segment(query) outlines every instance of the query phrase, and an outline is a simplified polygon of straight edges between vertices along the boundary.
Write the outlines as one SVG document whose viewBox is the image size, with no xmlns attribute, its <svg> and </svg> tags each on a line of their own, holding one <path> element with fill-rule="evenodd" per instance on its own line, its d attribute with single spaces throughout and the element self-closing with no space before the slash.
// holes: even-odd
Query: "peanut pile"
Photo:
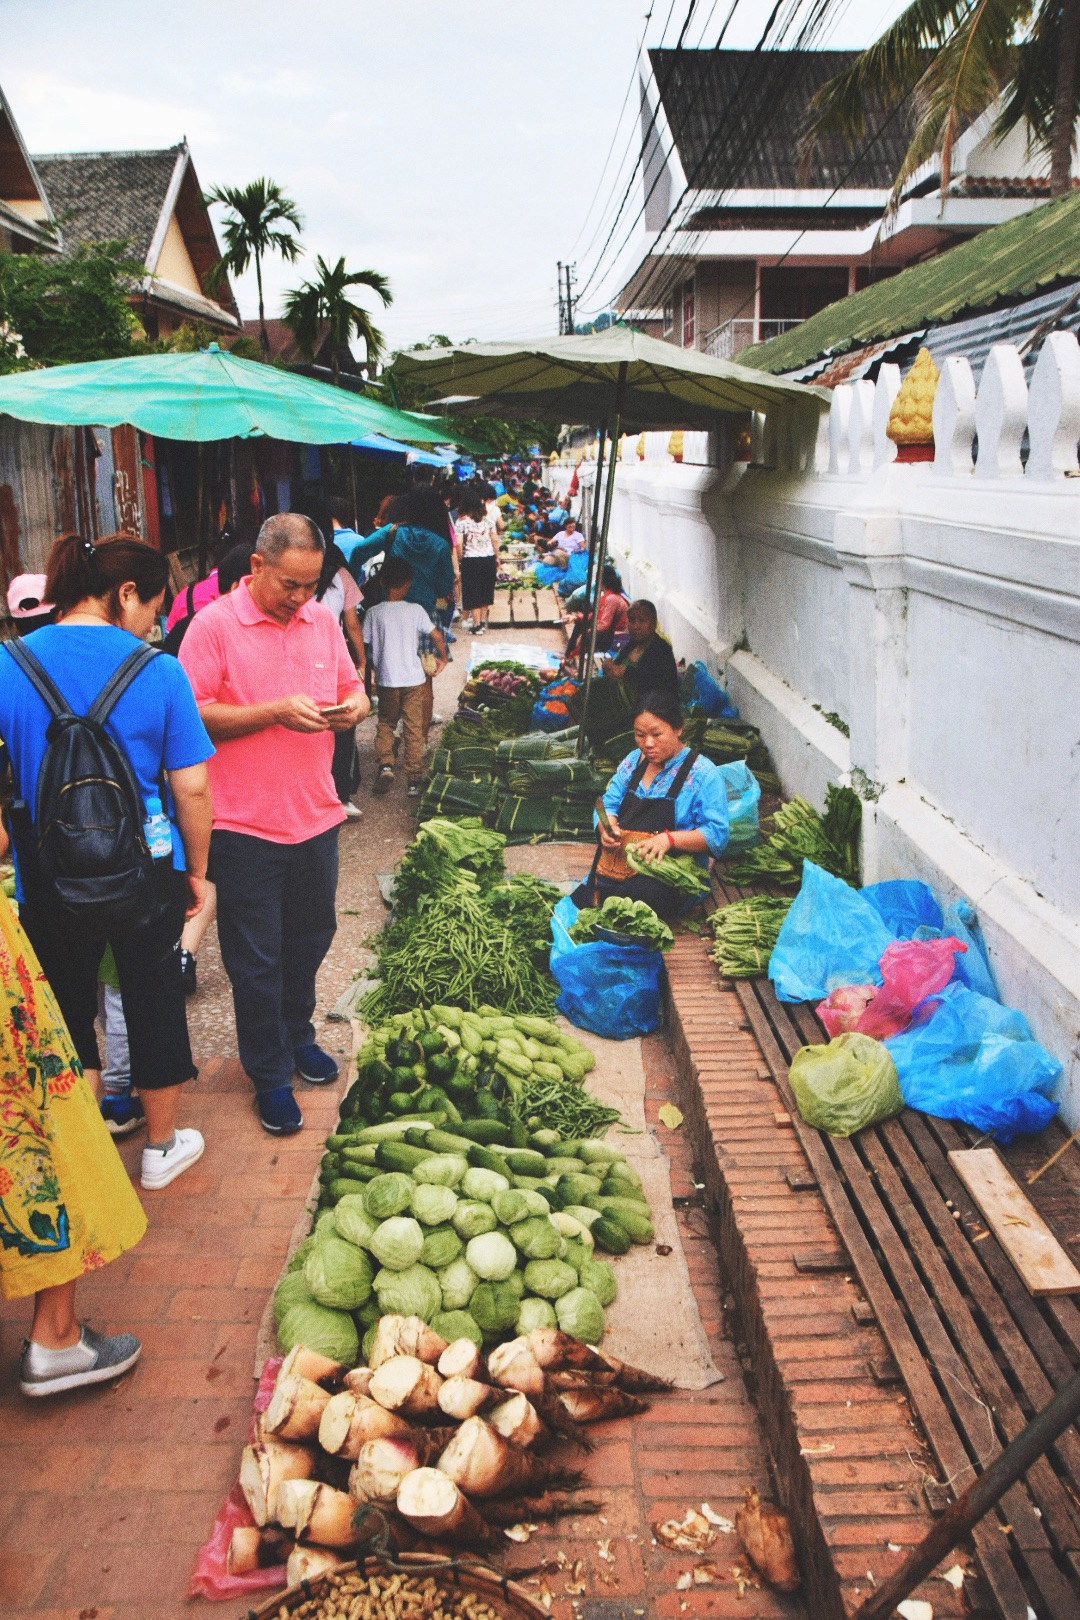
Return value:
<svg viewBox="0 0 1080 1620">
<path fill-rule="evenodd" d="M 506 1620 L 505 1614 L 476 1593 L 441 1586 L 434 1577 L 396 1573 L 369 1575 L 357 1572 L 329 1575 L 324 1593 L 290 1610 L 282 1604 L 276 1620 Z"/>
</svg>

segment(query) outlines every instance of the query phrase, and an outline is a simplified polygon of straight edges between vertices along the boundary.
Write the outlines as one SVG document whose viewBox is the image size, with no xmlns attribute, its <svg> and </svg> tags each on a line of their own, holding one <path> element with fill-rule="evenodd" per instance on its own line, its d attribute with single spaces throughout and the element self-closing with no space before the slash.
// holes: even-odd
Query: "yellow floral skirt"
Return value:
<svg viewBox="0 0 1080 1620">
<path fill-rule="evenodd" d="M 140 1240 L 147 1225 L 144 1211 L 104 1123 L 91 1088 L 84 1075 L 50 987 L 7 897 L 0 893 L 0 1290 L 6 1298 L 23 1297 L 73 1280 L 112 1261 Z"/>
</svg>

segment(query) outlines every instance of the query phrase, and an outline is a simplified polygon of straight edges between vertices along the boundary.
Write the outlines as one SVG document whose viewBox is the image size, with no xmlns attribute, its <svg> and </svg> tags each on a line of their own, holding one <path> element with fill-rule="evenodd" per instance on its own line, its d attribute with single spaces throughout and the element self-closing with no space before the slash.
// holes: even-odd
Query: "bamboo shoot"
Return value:
<svg viewBox="0 0 1080 1620">
<path fill-rule="evenodd" d="M 437 1364 L 439 1373 L 445 1378 L 460 1376 L 472 1379 L 481 1379 L 484 1360 L 480 1350 L 471 1339 L 461 1338 L 450 1343 L 441 1355 Z"/>
<path fill-rule="evenodd" d="M 320 1384 L 330 1384 L 340 1381 L 347 1369 L 345 1365 L 301 1344 L 296 1344 L 287 1354 L 279 1371 L 278 1380 L 296 1375 Z"/>
<path fill-rule="evenodd" d="M 278 1518 L 283 1527 L 292 1530 L 298 1542 L 333 1548 L 345 1548 L 356 1544 L 356 1534 L 353 1519 L 357 1504 L 351 1496 L 326 1484 L 310 1480 L 289 1480 L 282 1485 L 278 1498 Z"/>
<path fill-rule="evenodd" d="M 331 1572 L 344 1566 L 349 1560 L 324 1548 L 312 1546 L 296 1546 L 290 1554 L 286 1568 L 286 1580 L 289 1587 L 297 1586 L 304 1580 L 310 1581 L 320 1575 Z"/>
<path fill-rule="evenodd" d="M 261 1527 L 276 1520 L 280 1487 L 284 1482 L 295 1479 L 310 1479 L 315 1467 L 315 1453 L 307 1447 L 287 1444 L 272 1439 L 261 1445 L 251 1445 L 245 1448 L 241 1459 L 239 1481 L 243 1494 L 257 1526 Z"/>
<path fill-rule="evenodd" d="M 543 1396 L 545 1387 L 543 1370 L 533 1354 L 525 1338 L 519 1338 L 494 1347 L 488 1357 L 488 1370 L 491 1381 L 499 1387 L 516 1390 L 526 1395 Z"/>
<path fill-rule="evenodd" d="M 456 1375 L 445 1380 L 438 1392 L 437 1400 L 440 1410 L 446 1415 L 461 1423 L 500 1399 L 500 1393 L 480 1381 L 464 1376 Z"/>
<path fill-rule="evenodd" d="M 281 1565 L 287 1561 L 293 1545 L 291 1538 L 281 1529 L 271 1526 L 263 1528 L 240 1525 L 233 1530 L 226 1558 L 226 1570 L 229 1575 L 244 1575 L 259 1569 Z"/>
<path fill-rule="evenodd" d="M 492 1427 L 519 1450 L 526 1450 L 546 1438 L 546 1430 L 534 1407 L 523 1393 L 517 1393 L 492 1409 L 488 1416 L 488 1420 Z"/>
<path fill-rule="evenodd" d="M 331 1398 L 329 1393 L 312 1381 L 299 1375 L 293 1374 L 277 1381 L 263 1420 L 264 1431 L 281 1440 L 302 1441 L 313 1439 L 317 1436 L 323 1411 Z"/>
<path fill-rule="evenodd" d="M 494 1538 L 493 1533 L 455 1484 L 445 1473 L 433 1468 L 421 1468 L 412 1472 L 403 1480 L 397 1493 L 397 1508 L 402 1517 L 424 1535 L 433 1538 L 446 1538 L 464 1545 L 479 1547 L 490 1545 Z"/>
<path fill-rule="evenodd" d="M 434 1367 L 414 1356 L 399 1355 L 383 1363 L 374 1373 L 370 1388 L 371 1398 L 390 1411 L 413 1417 L 425 1417 L 438 1410 L 438 1394 L 443 1381 Z"/>
<path fill-rule="evenodd" d="M 468 1495 L 479 1499 L 538 1490 L 549 1484 L 570 1478 L 559 1465 L 519 1450 L 480 1417 L 472 1417 L 460 1426 L 439 1458 L 438 1468 Z"/>
</svg>

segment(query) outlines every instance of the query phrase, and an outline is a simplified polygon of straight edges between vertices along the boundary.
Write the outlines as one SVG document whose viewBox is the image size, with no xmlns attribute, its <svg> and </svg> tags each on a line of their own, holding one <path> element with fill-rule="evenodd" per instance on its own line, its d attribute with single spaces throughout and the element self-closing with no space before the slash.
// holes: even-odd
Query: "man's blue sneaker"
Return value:
<svg viewBox="0 0 1080 1620">
<path fill-rule="evenodd" d="M 339 1072 L 337 1062 L 314 1042 L 294 1049 L 294 1060 L 297 1073 L 301 1079 L 313 1084 L 327 1084 L 337 1079 Z"/>
<path fill-rule="evenodd" d="M 114 1138 L 127 1137 L 145 1123 L 144 1111 L 139 1097 L 132 1093 L 126 1095 L 116 1094 L 106 1094 L 100 1105 L 100 1110 L 107 1129 Z"/>
<path fill-rule="evenodd" d="M 303 1118 L 291 1086 L 282 1086 L 256 1094 L 256 1103 L 263 1128 L 270 1134 L 285 1135 L 298 1133 L 303 1125 Z"/>
</svg>

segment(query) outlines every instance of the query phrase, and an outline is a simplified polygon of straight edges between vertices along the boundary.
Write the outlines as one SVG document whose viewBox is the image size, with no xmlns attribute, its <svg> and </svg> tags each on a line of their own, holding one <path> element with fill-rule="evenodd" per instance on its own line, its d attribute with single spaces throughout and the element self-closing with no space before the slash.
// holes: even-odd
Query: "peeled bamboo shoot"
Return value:
<svg viewBox="0 0 1080 1620">
<path fill-rule="evenodd" d="M 518 1393 L 492 1409 L 488 1416 L 490 1425 L 513 1445 L 522 1451 L 545 1439 L 546 1431 L 534 1407 L 523 1393 Z"/>
<path fill-rule="evenodd" d="M 579 1423 L 589 1423 L 638 1414 L 648 1409 L 648 1403 L 640 1398 L 616 1387 L 581 1388 L 559 1392 L 558 1400 L 570 1416 Z"/>
<path fill-rule="evenodd" d="M 448 1347 L 447 1342 L 434 1332 L 421 1317 L 390 1314 L 380 1318 L 368 1360 L 370 1368 L 374 1371 L 394 1357 L 411 1356 L 433 1366 Z"/>
<path fill-rule="evenodd" d="M 413 1417 L 424 1417 L 438 1410 L 438 1394 L 443 1380 L 433 1367 L 414 1356 L 399 1355 L 383 1363 L 373 1374 L 370 1389 L 371 1398 L 390 1411 Z"/>
<path fill-rule="evenodd" d="M 460 1376 L 472 1379 L 481 1379 L 484 1360 L 480 1350 L 471 1339 L 463 1338 L 451 1342 L 440 1356 L 437 1365 L 439 1373 L 445 1378 Z"/>
<path fill-rule="evenodd" d="M 264 1430 L 282 1441 L 303 1441 L 317 1437 L 323 1411 L 331 1396 L 313 1381 L 295 1374 L 277 1380 L 263 1423 Z"/>
<path fill-rule="evenodd" d="M 472 1417 L 460 1426 L 438 1460 L 438 1468 L 468 1495 L 480 1499 L 537 1490 L 565 1475 L 558 1465 L 517 1449 L 480 1417 Z"/>
<path fill-rule="evenodd" d="M 296 1375 L 321 1384 L 328 1384 L 340 1380 L 346 1372 L 346 1365 L 330 1358 L 301 1344 L 296 1344 L 287 1354 L 279 1371 L 278 1380 Z"/>
<path fill-rule="evenodd" d="M 412 1430 L 408 1438 L 383 1438 L 367 1442 L 361 1449 L 349 1476 L 350 1494 L 359 1501 L 381 1503 L 394 1502 L 401 1481 L 411 1472 L 434 1462 L 439 1456 L 454 1432 L 446 1429 Z"/>
<path fill-rule="evenodd" d="M 407 1420 L 390 1412 L 366 1395 L 355 1396 L 347 1390 L 332 1398 L 324 1410 L 319 1429 L 319 1443 L 324 1451 L 345 1461 L 354 1462 L 365 1442 L 384 1437 L 409 1436 L 412 1432 Z"/>
<path fill-rule="evenodd" d="M 365 1396 L 369 1394 L 371 1379 L 373 1375 L 370 1366 L 353 1368 L 345 1374 L 343 1382 L 346 1389 L 357 1396 Z"/>
<path fill-rule="evenodd" d="M 332 1548 L 341 1548 L 353 1546 L 357 1540 L 353 1520 L 357 1504 L 351 1496 L 326 1484 L 309 1480 L 292 1480 L 284 1483 L 278 1496 L 278 1518 L 283 1527 L 293 1530 L 297 1541 Z"/>
<path fill-rule="evenodd" d="M 542 1396 L 544 1392 L 544 1372 L 530 1349 L 526 1339 L 519 1338 L 494 1347 L 488 1357 L 488 1370 L 491 1381 L 502 1388 L 513 1389 L 527 1395 Z"/>
<path fill-rule="evenodd" d="M 454 1376 L 445 1380 L 438 1392 L 437 1400 L 441 1412 L 461 1423 L 499 1400 L 500 1394 L 489 1386 L 472 1378 L 461 1376 Z"/>
<path fill-rule="evenodd" d="M 315 1577 L 342 1567 L 349 1560 L 321 1547 L 309 1546 L 296 1546 L 290 1554 L 286 1568 L 286 1580 L 289 1587 L 297 1586 L 304 1580 L 312 1581 Z"/>
<path fill-rule="evenodd" d="M 241 1458 L 239 1480 L 242 1492 L 257 1526 L 263 1526 L 277 1519 L 279 1490 L 282 1484 L 293 1479 L 310 1479 L 315 1467 L 315 1455 L 311 1449 L 271 1439 L 260 1445 L 251 1445 L 245 1448 Z"/>
<path fill-rule="evenodd" d="M 274 1526 L 262 1527 L 240 1525 L 233 1530 L 226 1558 L 226 1570 L 229 1575 L 244 1575 L 259 1569 L 280 1565 L 286 1562 L 293 1545 L 291 1538 L 282 1530 Z"/>
<path fill-rule="evenodd" d="M 402 1517 L 424 1535 L 433 1538 L 446 1538 L 465 1545 L 481 1547 L 492 1543 L 493 1533 L 452 1480 L 444 1473 L 432 1468 L 421 1468 L 410 1473 L 402 1482 L 397 1494 L 397 1508 Z"/>
</svg>

